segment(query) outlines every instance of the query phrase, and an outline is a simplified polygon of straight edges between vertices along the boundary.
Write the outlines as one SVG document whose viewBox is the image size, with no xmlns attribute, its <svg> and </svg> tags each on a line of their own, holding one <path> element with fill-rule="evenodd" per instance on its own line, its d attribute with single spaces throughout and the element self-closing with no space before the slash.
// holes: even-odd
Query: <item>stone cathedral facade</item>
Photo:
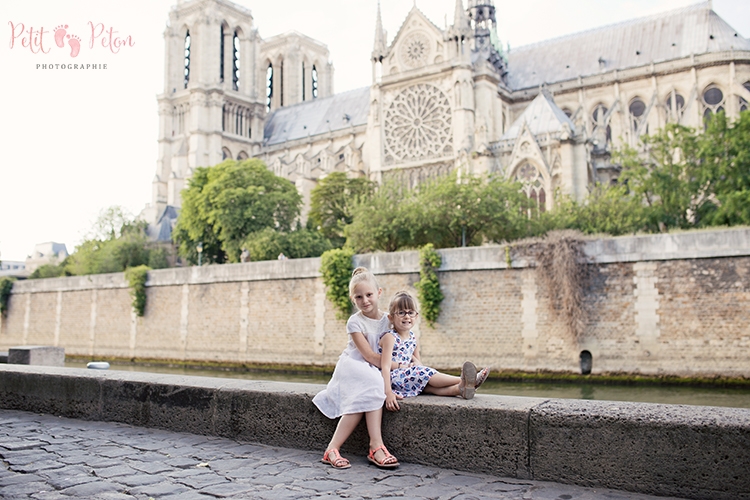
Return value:
<svg viewBox="0 0 750 500">
<path fill-rule="evenodd" d="M 180 206 L 180 193 L 196 167 L 214 165 L 227 158 L 260 157 L 274 173 L 292 180 L 306 199 L 319 180 L 334 171 L 381 181 L 393 178 L 413 186 L 426 179 L 458 169 L 464 174 L 496 173 L 521 181 L 525 191 L 544 211 L 554 208 L 556 192 L 582 200 L 594 183 L 615 181 L 620 170 L 611 160 L 612 150 L 624 144 L 638 146 L 639 137 L 672 122 L 700 128 L 706 116 L 721 111 L 734 118 L 750 103 L 750 43 L 714 12 L 709 2 L 507 50 L 499 42 L 495 26 L 497 12 L 492 0 L 456 0 L 452 26 L 440 29 L 414 5 L 391 41 L 383 30 L 378 7 L 372 51 L 372 85 L 338 94 L 333 93 L 333 68 L 326 45 L 294 31 L 262 40 L 250 11 L 227 0 L 179 0 L 170 12 L 165 37 L 165 89 L 159 97 L 159 149 L 152 201 L 143 214 L 148 220 L 164 223 Z"/>
</svg>

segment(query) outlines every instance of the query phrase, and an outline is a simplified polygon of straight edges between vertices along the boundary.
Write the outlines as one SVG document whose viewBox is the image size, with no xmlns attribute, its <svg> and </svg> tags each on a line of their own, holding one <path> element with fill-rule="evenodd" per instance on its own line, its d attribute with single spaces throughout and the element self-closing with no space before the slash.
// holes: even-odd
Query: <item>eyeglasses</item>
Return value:
<svg viewBox="0 0 750 500">
<path fill-rule="evenodd" d="M 414 317 L 418 315 L 419 314 L 415 311 L 411 310 L 407 311 L 401 310 L 396 313 L 398 317 L 401 317 L 408 316 L 413 318 Z"/>
</svg>

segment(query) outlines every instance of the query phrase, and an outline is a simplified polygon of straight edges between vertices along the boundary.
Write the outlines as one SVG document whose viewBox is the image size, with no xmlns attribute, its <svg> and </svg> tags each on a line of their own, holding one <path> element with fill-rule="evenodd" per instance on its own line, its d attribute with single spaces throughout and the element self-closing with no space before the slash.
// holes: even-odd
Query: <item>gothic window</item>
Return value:
<svg viewBox="0 0 750 500">
<path fill-rule="evenodd" d="M 739 99 L 739 108 L 740 112 L 750 109 L 749 105 L 747 100 L 740 96 Z M 743 87 L 747 90 L 750 91 L 750 81 L 743 83 Z"/>
<path fill-rule="evenodd" d="M 302 80 L 302 101 L 305 101 L 305 66 L 303 61 L 301 70 Z"/>
<path fill-rule="evenodd" d="M 598 145 L 599 150 L 600 149 L 604 148 L 607 144 L 611 142 L 611 126 L 606 121 L 607 110 L 609 109 L 600 103 L 594 109 L 592 113 L 593 133 L 595 140 L 598 140 L 603 143 Z"/>
<path fill-rule="evenodd" d="M 311 80 L 312 84 L 311 88 L 312 92 L 312 98 L 314 99 L 318 97 L 318 73 L 315 65 L 313 65 L 311 73 Z"/>
<path fill-rule="evenodd" d="M 629 109 L 631 131 L 635 134 L 638 134 L 641 129 L 641 125 L 646 118 L 645 114 L 646 110 L 646 105 L 643 100 L 637 97 L 630 102 Z M 647 133 L 647 129 L 642 132 Z"/>
<path fill-rule="evenodd" d="M 240 152 L 237 157 L 237 160 L 241 161 L 246 159 L 248 158 L 248 154 L 244 151 L 240 151 Z"/>
<path fill-rule="evenodd" d="M 408 87 L 397 94 L 386 111 L 384 121 L 386 153 L 385 162 L 389 164 L 449 156 L 453 154 L 451 115 L 451 106 L 445 94 L 435 86 L 427 84 L 419 84 Z"/>
<path fill-rule="evenodd" d="M 235 31 L 233 37 L 233 90 L 239 90 L 240 84 L 240 40 L 237 31 Z"/>
<path fill-rule="evenodd" d="M 573 115 L 573 111 L 568 108 L 563 108 L 562 110 L 565 115 L 569 118 L 571 118 Z"/>
<path fill-rule="evenodd" d="M 271 107 L 272 100 L 273 94 L 273 67 L 270 61 L 267 68 L 266 77 L 266 112 L 270 111 Z"/>
<path fill-rule="evenodd" d="M 703 92 L 702 98 L 704 109 L 703 115 L 705 124 L 709 120 L 712 115 L 724 111 L 724 96 L 722 91 L 715 85 L 710 85 Z"/>
<path fill-rule="evenodd" d="M 191 45 L 191 39 L 189 29 L 186 33 L 184 41 L 184 88 L 188 87 L 190 72 Z"/>
<path fill-rule="evenodd" d="M 185 130 L 185 107 L 181 105 L 173 107 L 172 114 L 172 136 L 183 134 Z"/>
<path fill-rule="evenodd" d="M 282 60 L 279 65 L 279 105 L 284 107 L 284 63 Z"/>
<path fill-rule="evenodd" d="M 222 149 L 222 160 L 225 160 L 232 157 L 231 152 L 225 147 L 223 148 Z"/>
<path fill-rule="evenodd" d="M 516 172 L 516 180 L 522 184 L 522 190 L 527 197 L 533 201 L 536 207 L 539 212 L 544 212 L 546 208 L 546 193 L 544 187 L 544 180 L 541 174 L 537 168 L 529 162 L 525 162 Z M 533 216 L 530 209 L 527 215 L 529 217 Z"/>
<path fill-rule="evenodd" d="M 665 103 L 667 111 L 668 121 L 675 122 L 679 122 L 683 114 L 685 106 L 685 101 L 684 97 L 673 90 L 668 96 Z"/>
<path fill-rule="evenodd" d="M 224 68 L 225 46 L 225 39 L 224 26 L 221 26 L 220 31 L 220 56 L 219 60 L 220 70 L 220 82 L 223 83 L 224 81 Z"/>
</svg>

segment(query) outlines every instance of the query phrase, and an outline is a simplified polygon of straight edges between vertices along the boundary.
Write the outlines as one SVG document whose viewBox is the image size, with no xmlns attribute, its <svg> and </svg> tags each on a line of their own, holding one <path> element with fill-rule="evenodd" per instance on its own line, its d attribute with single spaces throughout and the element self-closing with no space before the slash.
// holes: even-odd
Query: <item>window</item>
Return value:
<svg viewBox="0 0 750 500">
<path fill-rule="evenodd" d="M 233 90 L 239 90 L 240 86 L 240 42 L 239 37 L 237 31 L 235 31 L 233 37 Z"/>
<path fill-rule="evenodd" d="M 544 212 L 546 209 L 546 193 L 544 187 L 544 181 L 538 169 L 530 163 L 526 161 L 516 172 L 516 180 L 523 185 L 522 190 L 527 197 L 534 201 L 538 212 Z M 527 215 L 529 218 L 533 215 L 530 209 Z"/>
<path fill-rule="evenodd" d="M 631 102 L 629 106 L 630 121 L 631 131 L 636 135 L 641 132 L 642 124 L 646 118 L 645 114 L 646 110 L 646 106 L 643 100 L 636 96 Z"/>
<path fill-rule="evenodd" d="M 266 112 L 270 111 L 271 107 L 272 100 L 273 94 L 273 67 L 270 61 L 267 68 L 266 79 Z"/>
<path fill-rule="evenodd" d="M 220 66 L 220 82 L 223 83 L 224 81 L 224 68 L 225 46 L 225 38 L 224 27 L 222 26 L 220 30 L 220 56 L 219 60 Z"/>
<path fill-rule="evenodd" d="M 184 88 L 188 87 L 190 72 L 191 45 L 191 39 L 189 29 L 186 33 L 184 43 Z"/>
<path fill-rule="evenodd" d="M 318 73 L 315 65 L 313 65 L 311 75 L 311 80 L 312 84 L 311 88 L 312 92 L 312 98 L 314 99 L 318 97 Z"/>
<path fill-rule="evenodd" d="M 703 116 L 705 124 L 713 114 L 725 111 L 723 105 L 724 101 L 724 96 L 722 91 L 716 85 L 711 85 L 704 90 L 702 97 L 704 108 Z"/>
<path fill-rule="evenodd" d="M 301 70 L 302 78 L 302 101 L 305 101 L 305 65 L 303 61 Z"/>
<path fill-rule="evenodd" d="M 595 136 L 595 140 L 599 141 L 599 144 L 594 143 L 597 149 L 604 149 L 607 144 L 611 142 L 611 126 L 609 125 L 607 116 L 608 108 L 600 103 L 595 108 L 592 113 L 593 131 L 593 135 Z"/>
<path fill-rule="evenodd" d="M 681 119 L 685 106 L 685 98 L 674 90 L 667 96 L 665 104 L 667 112 L 668 121 L 677 122 Z"/>
<path fill-rule="evenodd" d="M 282 60 L 279 65 L 279 105 L 282 106 L 284 105 L 284 64 Z"/>
<path fill-rule="evenodd" d="M 749 110 L 748 101 L 741 96 L 739 98 L 739 108 L 740 112 Z M 750 81 L 743 83 L 743 87 L 750 92 Z"/>
</svg>

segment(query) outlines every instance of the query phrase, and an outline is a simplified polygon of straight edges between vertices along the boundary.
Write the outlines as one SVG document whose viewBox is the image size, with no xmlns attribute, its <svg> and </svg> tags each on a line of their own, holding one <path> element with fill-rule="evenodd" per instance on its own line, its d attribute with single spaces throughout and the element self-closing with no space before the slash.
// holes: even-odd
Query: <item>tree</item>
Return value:
<svg viewBox="0 0 750 500">
<path fill-rule="evenodd" d="M 281 254 L 289 258 L 296 258 L 317 257 L 332 248 L 330 241 L 323 236 L 319 231 L 305 228 L 299 228 L 291 232 L 280 232 L 270 228 L 266 228 L 248 236 L 241 246 L 249 251 L 251 261 L 271 260 L 276 259 Z"/>
<path fill-rule="evenodd" d="M 301 198 L 293 183 L 270 172 L 260 160 L 251 159 L 243 161 L 228 160 L 213 167 L 200 167 L 195 170 L 188 187 L 182 191 L 183 204 L 175 229 L 174 237 L 179 246 L 179 253 L 190 262 L 197 262 L 197 243 L 203 243 L 203 259 L 207 262 L 239 262 L 243 243 L 249 235 L 267 228 L 289 231 L 300 214 Z"/>
<path fill-rule="evenodd" d="M 308 219 L 313 228 L 320 230 L 325 237 L 330 239 L 335 247 L 340 247 L 345 243 L 344 228 L 353 222 L 353 209 L 360 202 L 371 197 L 377 184 L 365 178 L 348 178 L 346 174 L 341 172 L 334 172 L 320 180 L 316 187 L 311 191 L 311 204 Z"/>
<path fill-rule="evenodd" d="M 392 252 L 401 248 L 414 246 L 413 228 L 416 203 L 415 193 L 403 186 L 389 181 L 381 185 L 371 197 L 359 201 L 352 209 L 352 223 L 345 227 L 346 245 L 356 252 L 366 252 L 381 251 Z"/>
<path fill-rule="evenodd" d="M 697 222 L 701 225 L 727 225 L 750 224 L 750 111 L 743 111 L 736 122 L 731 123 L 723 113 L 718 113 L 708 122 L 706 131 L 699 142 L 699 154 L 703 167 L 703 175 L 700 180 L 701 189 L 696 197 L 703 203 L 697 204 Z"/>
<path fill-rule="evenodd" d="M 455 173 L 439 178 L 420 187 L 415 211 L 413 215 L 414 220 L 415 242 L 417 246 L 431 243 L 438 248 L 477 245 L 485 241 L 497 242 L 510 240 L 525 236 L 529 226 L 528 210 L 531 206 L 530 202 L 522 192 L 520 185 L 497 176 L 465 176 L 461 178 Z"/>
</svg>

